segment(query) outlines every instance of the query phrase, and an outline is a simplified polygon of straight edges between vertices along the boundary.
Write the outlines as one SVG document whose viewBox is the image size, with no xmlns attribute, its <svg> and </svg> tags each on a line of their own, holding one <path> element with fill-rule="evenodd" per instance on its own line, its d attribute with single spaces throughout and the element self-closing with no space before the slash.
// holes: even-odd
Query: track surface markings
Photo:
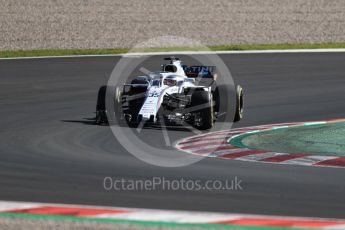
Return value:
<svg viewBox="0 0 345 230">
<path fill-rule="evenodd" d="M 283 228 L 290 229 L 344 229 L 345 225 L 345 220 L 298 217 L 269 216 L 263 215 L 251 215 L 209 212 L 183 211 L 162 210 L 113 207 L 85 206 L 83 205 L 57 204 L 17 202 L 7 201 L 0 201 L 0 217 L 23 218 L 32 219 L 55 220 L 89 221 L 133 224 L 137 225 L 169 227 L 191 227 L 214 228 L 247 229 L 279 229 Z"/>
<path fill-rule="evenodd" d="M 292 153 L 276 152 L 267 150 L 251 149 L 230 144 L 230 140 L 243 135 L 278 129 L 283 129 L 300 126 L 308 126 L 340 122 L 345 122 L 345 119 L 336 119 L 334 120 L 307 122 L 285 123 L 239 128 L 236 129 L 219 131 L 190 137 L 179 140 L 176 144 L 175 147 L 180 150 L 192 154 L 202 156 L 245 161 L 281 164 L 330 167 L 345 167 L 345 157 L 337 156 L 328 156 L 309 153 Z"/>
</svg>

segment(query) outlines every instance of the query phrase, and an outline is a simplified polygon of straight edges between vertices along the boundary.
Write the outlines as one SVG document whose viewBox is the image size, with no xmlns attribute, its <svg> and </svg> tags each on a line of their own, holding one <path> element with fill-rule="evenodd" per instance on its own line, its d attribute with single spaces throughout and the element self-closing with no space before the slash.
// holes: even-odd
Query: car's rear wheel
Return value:
<svg viewBox="0 0 345 230">
<path fill-rule="evenodd" d="M 243 110 L 244 105 L 243 96 L 243 90 L 241 86 L 239 85 L 237 85 L 236 90 L 236 108 L 235 113 L 234 122 L 238 122 L 239 121 L 243 118 L 244 114 L 244 108 Z"/>
</svg>

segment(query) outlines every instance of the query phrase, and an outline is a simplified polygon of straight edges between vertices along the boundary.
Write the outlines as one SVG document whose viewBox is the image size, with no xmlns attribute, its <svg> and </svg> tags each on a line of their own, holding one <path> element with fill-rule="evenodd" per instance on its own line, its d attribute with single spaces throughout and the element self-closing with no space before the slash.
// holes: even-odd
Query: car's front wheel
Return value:
<svg viewBox="0 0 345 230">
<path fill-rule="evenodd" d="M 194 114 L 195 114 L 194 119 L 194 126 L 198 129 L 202 130 L 206 130 L 212 128 L 214 123 L 214 109 L 212 95 L 210 92 L 201 90 L 197 91 L 192 94 L 192 98 L 191 109 L 192 109 Z"/>
<path fill-rule="evenodd" d="M 107 86 L 101 86 L 98 91 L 97 103 L 96 108 L 96 114 L 95 123 L 98 125 L 106 124 L 108 123 L 106 105 L 106 101 L 105 103 L 106 97 L 106 92 Z"/>
</svg>

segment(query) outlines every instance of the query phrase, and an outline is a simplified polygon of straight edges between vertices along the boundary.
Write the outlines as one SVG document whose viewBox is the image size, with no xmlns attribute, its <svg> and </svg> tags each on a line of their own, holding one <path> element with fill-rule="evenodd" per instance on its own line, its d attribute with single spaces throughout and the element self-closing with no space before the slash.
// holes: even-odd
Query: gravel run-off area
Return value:
<svg viewBox="0 0 345 230">
<path fill-rule="evenodd" d="M 70 49 L 130 48 L 149 39 L 153 39 L 143 45 L 152 47 L 187 46 L 196 46 L 201 44 L 206 46 L 221 45 L 252 44 L 297 43 L 326 43 L 345 42 L 345 1 L 341 0 L 216 0 L 197 0 L 193 1 L 183 0 L 130 0 L 126 1 L 118 0 L 0 0 L 0 50 Z M 155 39 L 160 36 L 172 36 L 183 37 L 191 40 L 180 40 L 179 38 Z"/>
</svg>

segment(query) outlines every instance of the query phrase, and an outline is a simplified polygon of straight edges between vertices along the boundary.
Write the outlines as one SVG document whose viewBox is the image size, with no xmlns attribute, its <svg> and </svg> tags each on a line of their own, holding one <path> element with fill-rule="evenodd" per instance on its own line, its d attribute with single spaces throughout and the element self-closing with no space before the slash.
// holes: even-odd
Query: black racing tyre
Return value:
<svg viewBox="0 0 345 230">
<path fill-rule="evenodd" d="M 124 93 L 120 87 L 115 87 L 114 94 L 114 98 L 113 96 L 114 102 L 115 122 L 116 125 L 123 126 L 128 125 L 128 126 L 133 128 L 138 126 L 138 124 L 135 119 L 135 115 L 132 110 L 127 108 L 128 109 L 124 110 L 123 105 L 123 104 L 126 99 L 123 99 Z M 127 96 L 131 93 L 130 92 L 125 95 L 126 96 Z"/>
<path fill-rule="evenodd" d="M 212 90 L 212 95 L 214 103 L 214 112 L 218 112 L 216 113 L 220 112 L 220 97 L 219 88 L 217 85 L 213 91 Z"/>
<path fill-rule="evenodd" d="M 126 117 L 126 120 L 129 127 L 135 128 L 138 126 L 139 122 L 137 119 L 138 114 L 144 102 L 145 98 L 145 94 L 147 90 L 147 86 L 131 86 L 129 89 L 128 93 L 127 93 L 129 97 L 127 101 L 128 101 L 128 108 L 126 112 L 129 116 Z M 141 79 L 133 79 L 130 84 L 145 84 L 149 83 L 145 80 Z"/>
<path fill-rule="evenodd" d="M 206 130 L 212 128 L 214 123 L 214 109 L 212 95 L 210 92 L 202 90 L 197 90 L 199 91 L 195 91 L 192 95 L 192 101 L 191 106 L 193 110 L 193 107 L 198 108 L 196 107 L 200 107 L 202 108 L 192 112 L 199 114 L 198 118 L 196 119 L 201 119 L 198 121 L 193 123 L 198 129 L 202 130 Z"/>
<path fill-rule="evenodd" d="M 98 95 L 97 100 L 96 110 L 104 110 L 106 109 L 105 100 L 106 96 L 106 92 L 107 86 L 101 86 L 98 91 Z"/>
<path fill-rule="evenodd" d="M 114 99 L 114 106 L 115 124 L 121 125 L 124 124 L 123 110 L 122 105 L 123 107 L 122 97 L 123 93 L 120 87 L 116 86 L 114 92 L 113 101 Z"/>
<path fill-rule="evenodd" d="M 139 124 L 139 122 L 135 121 L 127 120 L 127 123 L 130 128 L 137 128 Z"/>
<path fill-rule="evenodd" d="M 97 103 L 96 108 L 96 116 L 95 121 L 97 125 L 107 124 L 108 123 L 106 107 L 106 101 L 105 103 L 106 97 L 106 92 L 107 86 L 101 86 L 98 91 Z"/>
<path fill-rule="evenodd" d="M 114 101 L 115 105 L 114 103 L 115 107 L 116 105 L 115 112 L 119 111 L 120 113 L 122 110 L 122 92 L 120 88 L 121 87 L 115 87 L 114 97 Z"/>
<path fill-rule="evenodd" d="M 237 85 L 236 90 L 236 108 L 235 113 L 234 122 L 238 122 L 239 121 L 243 118 L 244 114 L 244 108 L 243 110 L 244 105 L 243 98 L 243 90 L 241 86 L 239 85 Z"/>
<path fill-rule="evenodd" d="M 106 111 L 97 111 L 96 114 L 95 123 L 98 125 L 107 125 L 108 123 L 107 115 Z"/>
</svg>

